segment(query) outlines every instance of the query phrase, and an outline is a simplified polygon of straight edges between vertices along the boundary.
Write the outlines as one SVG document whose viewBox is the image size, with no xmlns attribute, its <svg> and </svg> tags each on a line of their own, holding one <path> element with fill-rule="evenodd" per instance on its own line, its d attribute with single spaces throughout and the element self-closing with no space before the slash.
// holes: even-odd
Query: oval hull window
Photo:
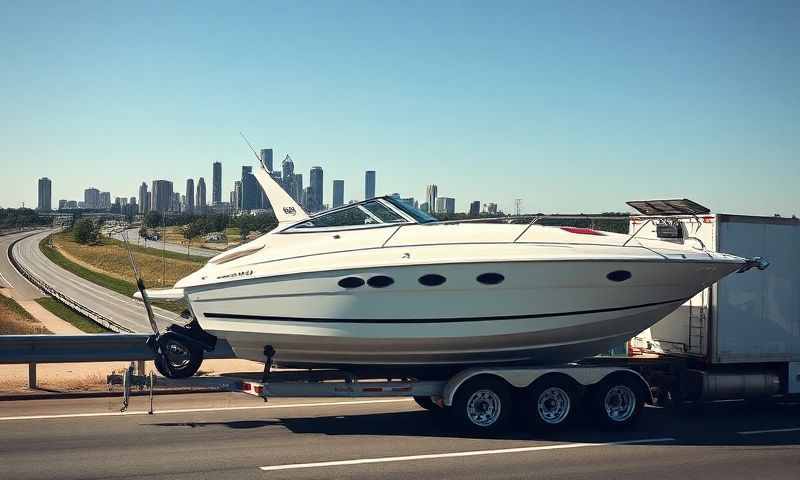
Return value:
<svg viewBox="0 0 800 480">
<path fill-rule="evenodd" d="M 616 270 L 618 271 L 613 271 L 607 274 L 606 276 L 608 280 L 616 282 L 621 282 L 630 279 L 632 275 L 631 272 L 624 270 Z"/>
<path fill-rule="evenodd" d="M 484 273 L 475 278 L 477 281 L 483 284 L 490 285 L 495 285 L 500 283 L 504 281 L 504 277 L 502 274 L 494 273 Z"/>
<path fill-rule="evenodd" d="M 358 277 L 346 277 L 339 280 L 338 285 L 343 288 L 347 289 L 351 289 L 360 287 L 364 285 L 364 280 Z"/>
<path fill-rule="evenodd" d="M 378 275 L 370 278 L 367 283 L 370 287 L 377 288 L 384 288 L 389 286 L 393 284 L 394 280 L 390 277 L 382 275 Z"/>
<path fill-rule="evenodd" d="M 446 279 L 444 276 L 436 274 L 427 274 L 422 276 L 418 279 L 419 283 L 425 286 L 437 286 L 445 283 Z"/>
</svg>

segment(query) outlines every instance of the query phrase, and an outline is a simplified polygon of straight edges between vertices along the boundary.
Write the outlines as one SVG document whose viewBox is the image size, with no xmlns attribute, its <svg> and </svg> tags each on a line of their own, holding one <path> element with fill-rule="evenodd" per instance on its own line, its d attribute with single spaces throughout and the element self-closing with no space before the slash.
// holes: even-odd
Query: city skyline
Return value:
<svg viewBox="0 0 800 480">
<path fill-rule="evenodd" d="M 526 212 L 624 211 L 627 199 L 690 198 L 716 211 L 764 215 L 797 213 L 800 139 L 798 122 L 800 64 L 795 49 L 800 40 L 796 2 L 666 2 L 622 2 L 616 8 L 590 3 L 503 2 L 496 5 L 444 1 L 424 4 L 287 5 L 264 1 L 235 8 L 215 3 L 140 5 L 98 2 L 82 9 L 53 1 L 46 9 L 23 2 L 5 4 L 0 19 L 0 45 L 7 63 L 0 81 L 0 103 L 4 104 L 2 207 L 37 206 L 36 179 L 52 178 L 52 205 L 61 199 L 80 200 L 82 190 L 92 185 L 115 194 L 132 195 L 141 180 L 171 179 L 181 192 L 186 178 L 210 177 L 208 163 L 223 161 L 221 201 L 225 201 L 242 164 L 254 160 L 239 131 L 258 145 L 273 145 L 275 161 L 290 151 L 306 179 L 311 165 L 321 165 L 347 184 L 348 199 L 363 198 L 365 169 L 381 173 L 377 195 L 394 191 L 423 199 L 425 184 L 439 184 L 464 212 L 472 199 L 495 202 L 511 213 L 519 197 Z M 243 19 L 270 18 L 270 31 L 242 28 Z M 331 183 L 326 181 L 324 203 L 331 202 Z"/>
</svg>

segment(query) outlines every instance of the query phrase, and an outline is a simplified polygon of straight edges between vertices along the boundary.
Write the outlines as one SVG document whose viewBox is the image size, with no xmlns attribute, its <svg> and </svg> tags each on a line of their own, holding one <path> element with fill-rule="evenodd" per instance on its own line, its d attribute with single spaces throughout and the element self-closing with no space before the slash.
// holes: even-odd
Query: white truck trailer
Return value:
<svg viewBox="0 0 800 480">
<path fill-rule="evenodd" d="M 662 216 L 658 204 L 650 210 L 644 202 L 631 202 L 647 215 L 631 216 L 630 232 L 638 231 L 637 238 L 654 238 L 683 243 L 692 243 L 714 250 L 742 256 L 763 256 L 770 262 L 769 268 L 756 275 L 731 275 L 698 294 L 673 313 L 628 342 L 628 353 L 634 363 L 648 366 L 640 369 L 651 384 L 663 394 L 679 400 L 703 400 L 728 399 L 800 393 L 800 221 L 796 218 L 769 217 L 717 214 Z"/>
</svg>

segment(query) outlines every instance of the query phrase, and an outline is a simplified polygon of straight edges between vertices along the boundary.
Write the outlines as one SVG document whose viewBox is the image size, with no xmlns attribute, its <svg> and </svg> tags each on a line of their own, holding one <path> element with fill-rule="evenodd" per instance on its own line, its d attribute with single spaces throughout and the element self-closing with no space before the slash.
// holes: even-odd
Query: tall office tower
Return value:
<svg viewBox="0 0 800 480">
<path fill-rule="evenodd" d="M 436 201 L 438 190 L 437 185 L 433 184 L 427 186 L 426 191 L 426 202 L 428 205 L 428 210 L 430 214 L 436 213 Z"/>
<path fill-rule="evenodd" d="M 301 206 L 305 205 L 304 195 L 303 178 L 303 174 L 294 174 L 292 180 L 293 185 L 292 189 L 294 193 L 294 198 Z"/>
<path fill-rule="evenodd" d="M 282 173 L 284 179 L 291 178 L 294 174 L 294 165 L 293 161 L 289 155 L 287 154 L 285 158 L 282 163 Z"/>
<path fill-rule="evenodd" d="M 190 178 L 186 180 L 185 203 L 185 213 L 192 214 L 194 213 L 194 201 L 195 195 L 194 180 Z"/>
<path fill-rule="evenodd" d="M 262 149 L 260 152 L 260 157 L 263 164 L 265 164 L 269 171 L 272 172 L 273 170 L 273 149 Z"/>
<path fill-rule="evenodd" d="M 143 181 L 139 188 L 139 213 L 146 214 L 150 207 L 150 196 L 148 190 L 147 184 Z"/>
<path fill-rule="evenodd" d="M 128 209 L 127 215 L 134 216 L 138 211 L 138 206 L 136 197 L 131 197 L 129 198 Z"/>
<path fill-rule="evenodd" d="M 313 201 L 313 188 L 309 185 L 304 189 L 303 200 L 302 204 L 305 210 L 309 212 L 313 212 L 311 205 Z"/>
<path fill-rule="evenodd" d="M 101 192 L 100 195 L 100 203 L 99 207 L 105 209 L 109 209 L 111 206 L 111 196 L 110 192 Z"/>
<path fill-rule="evenodd" d="M 242 166 L 241 183 L 241 194 L 240 201 L 242 210 L 253 210 L 261 208 L 261 190 L 257 180 L 253 174 L 251 166 Z"/>
<path fill-rule="evenodd" d="M 65 209 L 67 207 L 68 201 L 64 199 L 60 200 L 59 201 L 59 205 L 58 209 L 61 210 Z"/>
<path fill-rule="evenodd" d="M 84 194 L 84 208 L 91 209 L 98 208 L 100 201 L 100 194 L 99 190 L 93 187 L 88 188 L 90 189 L 85 189 Z"/>
<path fill-rule="evenodd" d="M 478 217 L 480 213 L 480 205 L 481 207 L 480 201 L 474 201 L 470 203 L 469 212 L 469 217 Z"/>
<path fill-rule="evenodd" d="M 498 210 L 497 205 L 496 203 L 487 203 L 486 206 L 487 213 L 491 215 L 496 215 Z"/>
<path fill-rule="evenodd" d="M 231 200 L 233 208 L 237 210 L 242 210 L 242 181 L 234 181 L 234 189 L 232 193 L 232 197 Z"/>
<path fill-rule="evenodd" d="M 222 166 L 220 162 L 213 162 L 212 189 L 212 205 L 222 202 Z"/>
<path fill-rule="evenodd" d="M 206 187 L 205 182 L 203 177 L 200 177 L 198 181 L 197 187 L 196 200 L 195 205 L 200 214 L 205 214 L 206 210 Z"/>
<path fill-rule="evenodd" d="M 344 203 L 344 180 L 333 180 L 333 188 L 332 207 L 334 208 L 342 206 Z"/>
<path fill-rule="evenodd" d="M 323 200 L 323 171 L 321 167 L 315 165 L 310 172 L 310 179 L 309 181 L 312 192 L 312 198 L 308 199 L 309 204 L 312 212 L 317 212 L 322 210 Z"/>
<path fill-rule="evenodd" d="M 172 200 L 171 203 L 170 207 L 170 211 L 175 212 L 180 212 L 181 210 L 181 194 L 178 192 L 173 192 Z"/>
<path fill-rule="evenodd" d="M 48 211 L 52 210 L 52 205 L 51 201 L 52 197 L 52 183 L 50 179 L 46 177 L 43 177 L 38 180 L 38 202 L 37 209 L 43 211 Z"/>
<path fill-rule="evenodd" d="M 365 199 L 375 198 L 376 175 L 375 171 L 369 170 L 365 172 Z"/>
<path fill-rule="evenodd" d="M 447 197 L 438 197 L 436 201 L 436 213 L 440 213 L 451 214 L 455 213 L 455 199 Z"/>
<path fill-rule="evenodd" d="M 171 210 L 173 201 L 173 185 L 171 181 L 163 180 L 154 180 L 152 183 L 152 187 L 150 209 L 163 213 Z"/>
</svg>

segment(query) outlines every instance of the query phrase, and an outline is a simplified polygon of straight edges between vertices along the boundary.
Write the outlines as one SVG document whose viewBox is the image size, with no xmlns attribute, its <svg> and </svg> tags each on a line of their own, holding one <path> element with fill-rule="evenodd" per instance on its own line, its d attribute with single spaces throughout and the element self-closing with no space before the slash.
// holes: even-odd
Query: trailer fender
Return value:
<svg viewBox="0 0 800 480">
<path fill-rule="evenodd" d="M 497 377 L 516 388 L 526 388 L 543 376 L 550 374 L 557 374 L 566 375 L 584 388 L 598 383 L 611 375 L 630 375 L 634 377 L 640 382 L 648 400 L 652 403 L 649 386 L 646 380 L 637 371 L 627 368 L 599 366 L 565 366 L 563 367 L 541 367 L 473 368 L 461 371 L 449 379 L 443 388 L 442 399 L 444 406 L 451 406 L 457 389 L 470 379 L 479 375 L 487 375 Z"/>
</svg>

